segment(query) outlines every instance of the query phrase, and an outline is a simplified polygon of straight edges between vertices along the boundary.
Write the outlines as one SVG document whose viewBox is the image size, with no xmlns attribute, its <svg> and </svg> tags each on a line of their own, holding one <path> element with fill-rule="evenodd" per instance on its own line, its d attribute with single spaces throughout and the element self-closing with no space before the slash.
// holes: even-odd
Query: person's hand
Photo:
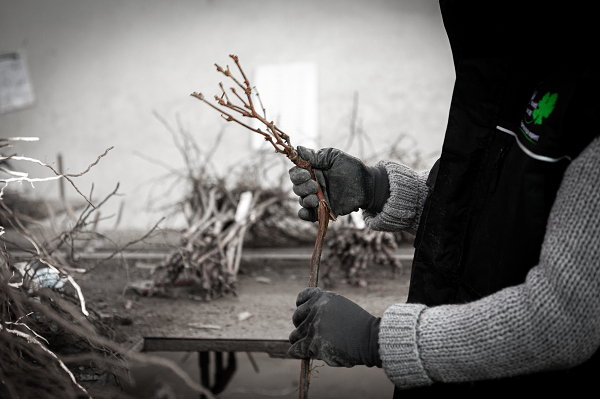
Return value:
<svg viewBox="0 0 600 399">
<path fill-rule="evenodd" d="M 381 319 L 373 316 L 355 303 L 336 293 L 324 291 L 319 288 L 306 288 L 298 295 L 296 303 L 297 308 L 293 315 L 292 320 L 296 329 L 290 334 L 289 339 L 292 345 L 287 353 L 293 357 L 303 359 L 313 358 L 325 361 L 329 366 L 337 367 L 341 366 L 350 367 L 357 365 L 376 366 L 381 368 L 381 360 L 378 353 L 379 347 L 378 340 L 379 326 Z"/>
<path fill-rule="evenodd" d="M 389 195 L 389 184 L 387 174 L 384 168 L 368 167 L 359 159 L 349 155 L 338 149 L 328 148 L 315 151 L 298 145 L 297 150 L 301 158 L 309 162 L 321 186 L 326 200 L 335 216 L 348 214 L 361 208 L 380 212 Z M 307 170 L 298 167 L 294 167 L 289 170 L 290 178 L 293 184 L 294 193 L 300 197 L 301 208 L 297 215 L 302 219 L 313 222 L 317 220 L 317 208 L 319 201 L 317 197 L 318 185 L 311 177 Z"/>
</svg>

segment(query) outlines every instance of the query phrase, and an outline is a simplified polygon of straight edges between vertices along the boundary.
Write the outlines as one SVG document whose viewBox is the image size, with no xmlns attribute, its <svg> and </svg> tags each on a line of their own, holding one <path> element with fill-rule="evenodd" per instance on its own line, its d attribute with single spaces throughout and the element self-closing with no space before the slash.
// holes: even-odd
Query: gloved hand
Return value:
<svg viewBox="0 0 600 399">
<path fill-rule="evenodd" d="M 337 367 L 341 366 L 350 367 L 361 365 L 381 367 L 381 360 L 379 354 L 378 336 L 381 319 L 373 316 L 355 303 L 340 295 L 332 292 L 326 292 L 319 288 L 305 288 L 297 297 L 297 308 L 293 315 L 292 320 L 296 328 L 290 335 L 289 339 L 292 344 L 288 352 L 292 357 L 301 359 L 314 358 L 325 361 L 329 366 Z"/>
<path fill-rule="evenodd" d="M 301 158 L 310 162 L 328 203 L 335 216 L 348 214 L 361 208 L 380 213 L 389 195 L 389 183 L 387 173 L 384 168 L 368 167 L 360 160 L 334 148 L 327 148 L 316 151 L 298 145 L 297 150 Z M 300 203 L 303 208 L 297 213 L 301 219 L 314 222 L 318 219 L 317 214 L 318 199 L 316 195 L 318 188 L 317 183 L 311 179 L 310 174 L 307 170 L 293 166 L 289 171 L 291 180 L 294 185 L 293 189 L 295 194 L 300 196 Z"/>
</svg>

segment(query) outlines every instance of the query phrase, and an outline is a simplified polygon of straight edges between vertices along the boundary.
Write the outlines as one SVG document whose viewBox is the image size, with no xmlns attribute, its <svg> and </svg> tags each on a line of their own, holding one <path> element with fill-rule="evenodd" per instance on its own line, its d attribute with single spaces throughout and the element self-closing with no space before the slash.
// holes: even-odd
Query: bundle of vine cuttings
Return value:
<svg viewBox="0 0 600 399">
<path fill-rule="evenodd" d="M 239 270 L 245 241 L 276 243 L 282 244 L 298 238 L 307 229 L 289 227 L 296 222 L 289 195 L 280 185 L 266 188 L 263 179 L 267 173 L 272 174 L 262 153 L 256 153 L 246 159 L 239 160 L 226 174 L 226 178 L 217 174 L 211 160 L 221 144 L 222 134 L 218 135 L 213 145 L 209 149 L 201 145 L 179 120 L 176 128 L 160 116 L 156 115 L 171 135 L 175 146 L 180 153 L 184 164 L 183 170 L 169 173 L 169 178 L 175 178 L 177 184 L 184 185 L 182 198 L 170 206 L 174 214 L 183 215 L 187 226 L 180 231 L 180 243 L 159 266 L 153 287 L 143 290 L 144 294 L 172 295 L 172 287 L 191 283 L 193 290 L 200 291 L 193 297 L 205 300 L 210 300 L 236 293 L 237 277 Z"/>
<path fill-rule="evenodd" d="M 328 243 L 329 250 L 324 256 L 324 261 L 327 266 L 323 278 L 326 284 L 332 284 L 333 280 L 331 275 L 334 267 L 339 267 L 343 273 L 346 281 L 350 284 L 362 286 L 366 285 L 365 274 L 374 267 L 391 267 L 392 276 L 400 275 L 402 268 L 402 263 L 394 256 L 398 246 L 397 237 L 391 233 L 374 231 L 366 228 L 348 227 L 342 229 L 338 229 Z"/>
<path fill-rule="evenodd" d="M 228 190 L 223 183 L 205 184 L 200 183 L 195 187 L 194 194 L 193 205 L 186 207 L 190 225 L 182 232 L 180 245 L 172 251 L 160 267 L 157 285 L 167 288 L 180 282 L 195 280 L 200 288 L 204 300 L 210 300 L 229 294 L 236 294 L 237 276 L 240 266 L 244 241 L 247 233 L 262 217 L 270 209 L 286 206 L 287 196 L 272 191 L 239 187 Z"/>
</svg>

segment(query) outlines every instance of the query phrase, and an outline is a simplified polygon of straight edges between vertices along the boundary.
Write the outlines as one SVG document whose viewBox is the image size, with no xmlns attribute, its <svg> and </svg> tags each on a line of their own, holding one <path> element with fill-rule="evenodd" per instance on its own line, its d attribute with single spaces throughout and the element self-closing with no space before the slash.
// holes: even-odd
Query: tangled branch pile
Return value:
<svg viewBox="0 0 600 399">
<path fill-rule="evenodd" d="M 181 377 L 186 384 L 212 398 L 212 394 L 191 379 L 172 362 L 127 351 L 115 341 L 115 333 L 86 302 L 82 291 L 73 277 L 74 273 L 83 273 L 86 269 L 79 268 L 68 246 L 78 241 L 78 236 L 87 232 L 86 227 L 95 223 L 87 220 L 98 207 L 82 194 L 89 205 L 69 229 L 54 237 L 37 220 L 10 207 L 10 201 L 4 202 L 5 188 L 15 182 L 32 182 L 48 181 L 66 178 L 79 193 L 71 178 L 83 175 L 106 154 L 108 150 L 83 173 L 76 175 L 65 175 L 54 170 L 51 166 L 31 158 L 12 156 L 0 156 L 0 216 L 3 224 L 0 228 L 0 346 L 0 397 L 13 399 L 62 398 L 106 398 L 130 398 L 112 383 L 122 377 L 128 380 L 126 360 L 168 367 Z M 50 168 L 56 175 L 49 178 L 30 178 L 27 173 L 13 171 L 6 162 L 31 162 Z M 0 139 L 0 149 L 9 147 L 8 142 L 15 140 L 34 141 L 30 138 Z"/>
<path fill-rule="evenodd" d="M 220 134 L 211 149 L 202 150 L 193 137 L 180 123 L 176 129 L 157 115 L 160 120 L 172 136 L 175 145 L 181 154 L 185 165 L 185 173 L 177 172 L 173 175 L 186 183 L 186 193 L 176 208 L 185 215 L 187 226 L 181 234 L 181 243 L 160 266 L 155 285 L 167 289 L 180 281 L 193 280 L 201 290 L 202 299 L 209 300 L 229 294 L 235 294 L 237 278 L 244 244 L 249 234 L 254 240 L 265 239 L 273 241 L 287 237 L 297 238 L 305 229 L 289 229 L 289 221 L 294 220 L 289 195 L 281 186 L 267 189 L 262 187 L 262 175 L 265 170 L 264 158 L 257 156 L 248 164 L 241 165 L 227 174 L 236 181 L 229 183 L 217 176 L 210 164 L 222 136 Z"/>
<path fill-rule="evenodd" d="M 110 331 L 96 318 L 90 316 L 82 292 L 70 273 L 76 270 L 58 250 L 65 240 L 58 240 L 58 244 L 52 245 L 46 236 L 45 231 L 34 219 L 11 209 L 3 200 L 4 190 L 10 183 L 47 181 L 65 178 L 75 187 L 70 177 L 80 176 L 86 172 L 76 175 L 65 175 L 54 170 L 51 166 L 30 158 L 13 156 L 2 156 L 0 170 L 5 176 L 0 181 L 4 184 L 0 192 L 0 216 L 5 226 L 0 226 L 0 235 L 3 243 L 0 253 L 0 347 L 3 361 L 0 365 L 2 381 L 0 392 L 7 397 L 46 397 L 51 398 L 88 396 L 87 392 L 56 352 L 60 351 L 67 356 L 76 353 L 85 353 L 92 359 L 117 366 L 112 371 L 118 371 L 119 361 L 117 354 L 108 347 L 96 341 L 93 337 L 110 336 Z M 9 169 L 8 161 L 23 161 L 37 163 L 52 170 L 56 175 L 48 178 L 31 178 L 25 173 Z M 8 227 L 30 245 L 24 247 L 7 239 L 5 234 Z M 9 141 L 34 141 L 34 138 L 1 139 L 1 148 L 9 147 Z M 12 247 L 24 251 L 27 255 L 16 257 L 7 249 Z M 59 288 L 63 289 L 60 295 L 50 288 Z M 33 234 L 30 226 L 34 226 L 39 234 Z M 87 169 L 95 165 L 110 149 Z M 84 197 L 91 207 L 91 202 Z"/>
<path fill-rule="evenodd" d="M 241 192 L 239 187 L 231 191 L 226 189 L 223 184 L 204 187 L 201 182 L 197 187 L 202 199 L 198 205 L 192 208 L 192 224 L 182 235 L 180 247 L 169 255 L 163 265 L 167 272 L 166 282 L 173 284 L 185 269 L 194 273 L 200 284 L 206 300 L 214 299 L 223 295 L 235 293 L 236 278 L 240 264 L 245 235 L 251 226 L 260 220 L 269 207 L 281 206 L 286 198 L 271 191 L 254 190 Z"/>
<path fill-rule="evenodd" d="M 2 253 L 0 262 L 4 262 L 0 272 L 0 300 L 2 304 L 0 330 L 0 351 L 2 358 L 0 369 L 3 384 L 0 387 L 0 396 L 10 398 L 73 398 L 90 396 L 82 385 L 82 375 L 99 376 L 108 371 L 116 375 L 125 376 L 125 368 L 122 357 L 109 346 L 103 344 L 102 335 L 109 343 L 111 331 L 102 324 L 99 317 L 84 318 L 73 303 L 73 297 L 65 294 L 59 295 L 48 287 L 29 292 L 26 283 L 17 289 L 11 281 L 12 274 L 8 274 L 6 253 Z"/>
<path fill-rule="evenodd" d="M 386 232 L 379 232 L 350 226 L 342 230 L 338 230 L 328 243 L 329 251 L 325 256 L 324 260 L 327 267 L 323 277 L 326 284 L 332 284 L 331 273 L 333 267 L 338 266 L 344 273 L 347 282 L 354 285 L 364 286 L 365 280 L 360 278 L 368 268 L 375 266 L 391 267 L 393 277 L 397 275 L 402 271 L 402 263 L 394 257 L 394 253 L 398 248 L 397 240 L 394 234 Z"/>
</svg>

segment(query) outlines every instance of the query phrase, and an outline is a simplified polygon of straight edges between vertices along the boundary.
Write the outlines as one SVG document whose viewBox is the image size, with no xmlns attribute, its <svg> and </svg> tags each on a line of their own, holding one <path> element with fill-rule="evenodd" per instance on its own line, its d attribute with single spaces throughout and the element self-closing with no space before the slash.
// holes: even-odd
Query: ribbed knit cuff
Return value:
<svg viewBox="0 0 600 399">
<path fill-rule="evenodd" d="M 382 365 L 389 379 L 400 388 L 409 388 L 428 385 L 433 383 L 427 374 L 420 359 L 417 341 L 417 327 L 420 315 L 427 306 L 416 304 L 398 304 L 391 305 L 384 313 L 379 330 L 379 353 L 382 361 Z"/>
<path fill-rule="evenodd" d="M 384 167 L 388 175 L 390 193 L 389 197 L 380 213 L 375 213 L 367 210 L 363 211 L 363 217 L 367 226 L 372 230 L 383 231 L 406 231 L 410 233 L 416 233 L 421 213 L 428 191 L 426 184 L 428 172 L 416 172 L 408 167 L 400 164 L 388 161 L 380 161 L 375 167 Z"/>
</svg>

